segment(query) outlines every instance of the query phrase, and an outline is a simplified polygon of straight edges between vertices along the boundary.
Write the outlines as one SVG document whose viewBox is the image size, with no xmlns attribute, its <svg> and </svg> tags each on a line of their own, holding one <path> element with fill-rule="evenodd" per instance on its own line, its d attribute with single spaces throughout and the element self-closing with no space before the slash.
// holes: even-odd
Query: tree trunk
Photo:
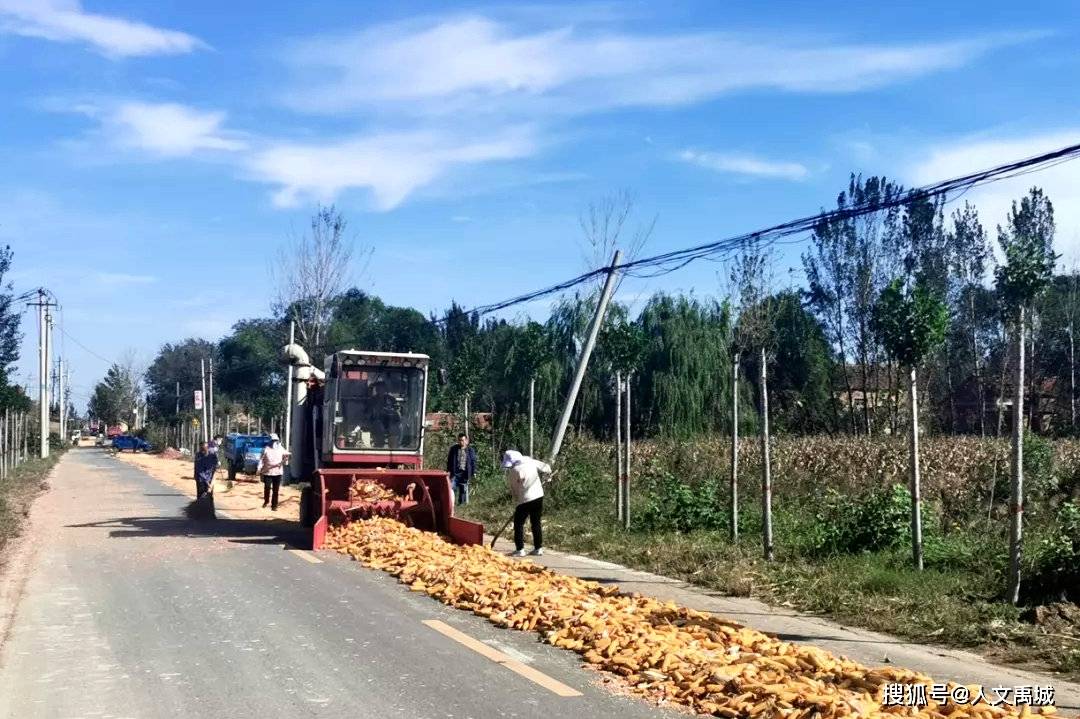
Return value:
<svg viewBox="0 0 1080 719">
<path fill-rule="evenodd" d="M 766 561 L 773 561 L 773 544 L 771 506 L 772 495 L 769 438 L 769 420 L 766 351 L 764 347 L 760 350 L 761 410 L 761 420 L 762 424 L 761 437 L 762 467 L 762 528 L 764 557 Z"/>
<path fill-rule="evenodd" d="M 740 355 L 737 351 L 734 355 L 732 371 L 732 409 L 731 420 L 732 424 L 731 439 L 730 505 L 729 509 L 730 529 L 730 535 L 733 542 L 738 540 L 738 458 L 739 424 L 738 408 L 739 400 L 739 371 Z"/>
<path fill-rule="evenodd" d="M 957 433 L 958 420 L 956 406 L 953 379 L 953 367 L 952 356 L 950 352 L 946 358 L 945 368 L 947 389 L 949 397 L 950 433 L 954 435 Z"/>
<path fill-rule="evenodd" d="M 865 435 L 869 437 L 871 434 L 871 423 L 869 409 L 869 364 L 864 352 L 860 360 L 861 366 L 861 372 L 863 383 L 862 389 L 863 419 L 863 427 Z"/>
<path fill-rule="evenodd" d="M 1007 349 L 1003 352 L 1002 359 L 1002 366 L 999 386 L 998 403 L 998 411 L 996 433 L 996 437 L 1001 438 L 1004 416 L 1004 410 L 1005 388 L 1008 366 L 1008 357 L 1010 353 L 1007 347 L 1008 339 L 1006 330 L 1003 324 L 1002 329 L 1002 340 Z"/>
<path fill-rule="evenodd" d="M 981 371 L 977 342 L 976 324 L 976 317 L 973 296 L 969 296 L 969 319 L 971 326 L 971 341 L 974 370 L 978 395 L 977 405 L 979 414 L 979 420 L 980 436 L 985 438 L 985 393 Z"/>
<path fill-rule="evenodd" d="M 1075 433 L 1076 425 L 1076 384 L 1075 361 L 1074 330 L 1074 323 L 1070 317 L 1068 329 L 1070 368 L 1070 427 Z"/>
<path fill-rule="evenodd" d="M 622 436 L 622 379 L 621 372 L 616 372 L 615 386 L 615 425 L 614 429 L 615 435 L 616 452 L 615 473 L 617 520 L 621 522 L 623 515 L 623 459 Z"/>
<path fill-rule="evenodd" d="M 1028 410 L 1028 431 L 1034 432 L 1039 424 L 1036 422 L 1039 402 L 1039 393 L 1036 384 L 1036 373 L 1034 339 L 1034 323 L 1036 319 L 1033 310 L 1032 317 L 1032 326 L 1028 332 L 1030 352 L 1026 358 L 1026 360 L 1030 368 L 1027 373 L 1029 385 L 1027 400 Z"/>
<path fill-rule="evenodd" d="M 909 385 L 909 403 L 911 418 L 911 422 L 909 434 L 909 472 L 911 500 L 911 524 L 913 557 L 914 565 L 919 572 L 923 570 L 923 553 L 921 511 L 921 491 L 919 457 L 919 419 L 917 377 L 916 370 L 913 366 L 910 370 Z"/>
<path fill-rule="evenodd" d="M 626 410 L 625 417 L 625 447 L 624 468 L 625 476 L 623 492 L 624 506 L 624 530 L 630 530 L 630 501 L 631 449 L 632 438 L 631 427 L 632 412 L 631 407 L 631 373 L 628 371 L 625 383 L 626 400 L 625 405 Z"/>
<path fill-rule="evenodd" d="M 1024 307 L 1018 310 L 1017 335 L 1017 359 L 1013 421 L 1012 452 L 1012 472 L 1010 510 L 1010 564 L 1008 582 L 1008 597 L 1015 606 L 1019 601 L 1021 575 L 1023 492 L 1024 372 L 1025 357 L 1024 324 Z"/>
</svg>

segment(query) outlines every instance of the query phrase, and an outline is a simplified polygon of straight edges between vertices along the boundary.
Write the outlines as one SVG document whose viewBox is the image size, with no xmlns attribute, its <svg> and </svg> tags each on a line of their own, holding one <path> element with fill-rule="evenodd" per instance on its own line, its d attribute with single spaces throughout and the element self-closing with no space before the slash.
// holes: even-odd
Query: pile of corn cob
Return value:
<svg viewBox="0 0 1080 719">
<path fill-rule="evenodd" d="M 366 480 L 362 480 L 354 483 L 352 487 L 352 496 L 354 500 L 373 503 L 383 501 L 392 501 L 399 498 L 397 494 L 392 490 L 374 481 Z"/>
<path fill-rule="evenodd" d="M 815 648 L 789 643 L 712 615 L 643 596 L 619 594 L 618 588 L 555 573 L 532 563 L 513 561 L 483 546 L 456 546 L 431 533 L 409 528 L 391 519 L 378 518 L 331 528 L 326 546 L 348 555 L 370 567 L 386 571 L 417 591 L 459 608 L 469 610 L 500 626 L 536 632 L 551 645 L 579 652 L 589 664 L 620 676 L 634 692 L 656 702 L 681 705 L 703 714 L 734 718 L 781 717 L 788 719 L 847 717 L 946 717 L 984 719 L 1029 716 L 1028 706 L 938 703 L 932 700 L 925 706 L 882 706 L 885 684 L 923 684 L 930 690 L 931 678 L 895 667 L 871 669 Z M 1053 707 L 1041 707 L 1040 714 L 1054 714 Z M 979 688 L 970 687 L 973 698 Z"/>
</svg>

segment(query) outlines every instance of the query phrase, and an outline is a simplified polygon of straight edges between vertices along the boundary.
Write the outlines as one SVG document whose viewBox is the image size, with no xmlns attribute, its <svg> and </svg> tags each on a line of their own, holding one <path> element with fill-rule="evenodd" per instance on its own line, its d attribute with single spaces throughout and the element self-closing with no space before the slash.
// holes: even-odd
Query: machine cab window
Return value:
<svg viewBox="0 0 1080 719">
<path fill-rule="evenodd" d="M 379 366 L 352 364 L 339 367 L 337 375 L 335 413 L 333 427 L 335 449 L 347 451 L 384 450 L 417 451 L 420 447 L 423 417 L 424 389 L 424 371 L 419 367 Z"/>
</svg>

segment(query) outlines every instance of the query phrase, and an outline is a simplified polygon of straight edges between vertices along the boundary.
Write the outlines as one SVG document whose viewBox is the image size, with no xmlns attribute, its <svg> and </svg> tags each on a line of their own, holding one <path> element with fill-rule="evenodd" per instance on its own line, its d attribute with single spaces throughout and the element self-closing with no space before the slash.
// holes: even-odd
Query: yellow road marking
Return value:
<svg viewBox="0 0 1080 719">
<path fill-rule="evenodd" d="M 582 693 L 519 661 L 515 660 L 503 653 L 471 637 L 439 620 L 424 620 L 422 623 L 487 658 L 528 679 L 561 697 L 571 697 L 582 696 Z"/>
<path fill-rule="evenodd" d="M 289 552 L 311 563 L 322 563 L 322 560 L 317 557 L 310 551 L 295 549 L 288 549 Z"/>
</svg>

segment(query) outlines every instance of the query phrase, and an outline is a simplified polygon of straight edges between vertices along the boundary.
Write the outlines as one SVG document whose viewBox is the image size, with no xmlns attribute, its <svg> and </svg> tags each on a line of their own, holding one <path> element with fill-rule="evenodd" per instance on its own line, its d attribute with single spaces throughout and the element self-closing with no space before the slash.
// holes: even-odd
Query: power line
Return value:
<svg viewBox="0 0 1080 719">
<path fill-rule="evenodd" d="M 91 355 L 105 362 L 110 365 L 117 364 L 113 361 L 103 356 L 92 350 L 68 333 L 61 324 L 61 332 L 63 336 L 70 340 Z"/>
<path fill-rule="evenodd" d="M 625 274 L 640 278 L 657 277 L 675 272 L 700 259 L 720 261 L 734 253 L 747 242 L 774 244 L 785 238 L 810 232 L 819 225 L 842 221 L 902 206 L 917 200 L 935 197 L 945 197 L 954 192 L 964 193 L 974 187 L 1041 171 L 1076 158 L 1080 153 L 1080 142 L 1052 151 L 910 190 L 882 201 L 865 203 L 800 218 L 755 231 L 624 263 L 618 269 Z M 467 316 L 481 316 L 563 292 L 609 272 L 610 267 L 602 267 L 554 285 L 495 303 L 479 306 L 463 312 Z M 447 317 L 433 321 L 437 325 L 446 324 Z M 655 268 L 651 273 L 642 272 L 643 268 Z"/>
</svg>

